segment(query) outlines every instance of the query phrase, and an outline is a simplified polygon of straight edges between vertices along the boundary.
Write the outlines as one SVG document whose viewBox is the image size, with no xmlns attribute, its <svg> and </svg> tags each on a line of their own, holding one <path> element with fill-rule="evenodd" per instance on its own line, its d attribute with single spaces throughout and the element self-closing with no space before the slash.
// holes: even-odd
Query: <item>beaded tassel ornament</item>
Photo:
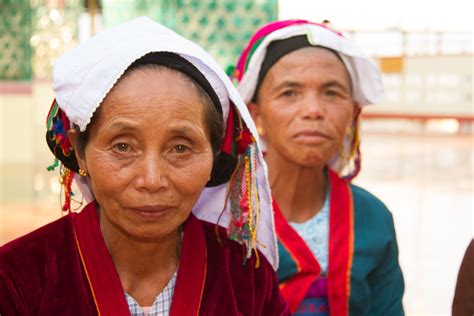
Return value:
<svg viewBox="0 0 474 316">
<path fill-rule="evenodd" d="M 60 173 L 59 180 L 62 187 L 62 191 L 64 192 L 64 201 L 62 207 L 62 211 L 70 213 L 71 211 L 71 199 L 74 194 L 71 188 L 75 172 L 63 164 L 65 163 L 57 158 L 60 157 L 68 158 L 75 154 L 71 146 L 67 133 L 70 128 L 70 124 L 69 120 L 63 111 L 59 107 L 55 99 L 47 116 L 47 140 L 49 145 L 54 147 L 54 151 L 55 159 L 53 164 L 47 167 L 47 171 L 54 171 L 56 167 L 60 166 L 59 173 Z"/>
<path fill-rule="evenodd" d="M 347 159 L 347 162 L 344 162 L 345 166 L 350 170 L 347 175 L 344 175 L 343 179 L 350 181 L 358 174 L 361 168 L 361 163 L 360 140 L 360 115 L 361 111 L 359 108 L 358 111 L 355 115 L 352 125 L 350 138 L 351 140 L 350 147 Z"/>
<path fill-rule="evenodd" d="M 234 175 L 229 182 L 229 194 L 231 218 L 230 224 L 228 230 L 228 235 L 230 239 L 242 242 L 245 246 L 246 252 L 246 259 L 250 258 L 253 248 L 257 256 L 257 267 L 259 264 L 258 259 L 256 234 L 258 227 L 260 205 L 255 175 L 256 173 L 256 152 L 255 143 L 248 146 L 247 154 L 238 155 L 239 161 Z"/>
<path fill-rule="evenodd" d="M 228 183 L 226 203 L 222 211 L 223 213 L 227 206 L 227 201 L 229 201 L 230 215 L 230 223 L 227 231 L 229 239 L 242 243 L 245 247 L 245 259 L 250 259 L 253 249 L 256 255 L 256 267 L 259 267 L 259 259 L 257 249 L 257 235 L 260 207 L 259 193 L 257 187 L 256 177 L 257 167 L 257 149 L 255 140 L 248 129 L 242 122 L 241 118 L 231 106 L 227 126 L 226 140 L 229 140 L 229 135 L 232 135 L 232 154 L 237 157 L 237 165 Z M 224 140 L 224 148 L 226 141 Z"/>
</svg>

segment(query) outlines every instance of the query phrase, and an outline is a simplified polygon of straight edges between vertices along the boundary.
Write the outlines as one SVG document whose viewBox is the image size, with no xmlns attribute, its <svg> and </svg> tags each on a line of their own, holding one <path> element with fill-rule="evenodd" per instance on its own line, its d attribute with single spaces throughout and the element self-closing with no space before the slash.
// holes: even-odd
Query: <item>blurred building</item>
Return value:
<svg viewBox="0 0 474 316">
<path fill-rule="evenodd" d="M 473 106 L 473 66 L 472 33 L 463 32 L 415 31 L 410 32 L 398 30 L 378 31 L 359 31 L 347 31 L 349 36 L 361 45 L 378 63 L 384 75 L 385 97 L 381 104 L 375 107 L 369 107 L 365 113 L 365 119 L 382 119 L 387 127 L 387 120 L 396 120 L 408 122 L 417 122 L 429 130 L 436 132 L 471 132 L 474 119 Z M 408 123 L 409 128 L 414 127 Z M 401 128 L 404 124 L 398 124 Z"/>
<path fill-rule="evenodd" d="M 32 203 L 50 197 L 58 198 L 60 187 L 55 173 L 46 173 L 46 166 L 52 162 L 52 157 L 44 143 L 45 119 L 53 98 L 51 83 L 53 62 L 56 58 L 90 36 L 102 30 L 141 15 L 147 15 L 206 48 L 217 60 L 224 69 L 235 63 L 241 51 L 255 29 L 261 25 L 277 17 L 277 0 L 253 1 L 248 0 L 238 1 L 157 0 L 101 0 L 0 0 L 0 205 L 7 203 Z"/>
</svg>

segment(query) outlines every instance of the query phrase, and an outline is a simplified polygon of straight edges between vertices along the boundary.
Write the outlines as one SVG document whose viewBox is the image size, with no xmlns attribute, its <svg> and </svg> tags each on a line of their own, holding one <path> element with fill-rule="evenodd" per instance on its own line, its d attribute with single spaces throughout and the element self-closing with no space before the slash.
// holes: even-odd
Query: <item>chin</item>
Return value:
<svg viewBox="0 0 474 316">
<path fill-rule="evenodd" d="M 161 230 L 158 228 L 154 229 L 146 229 L 138 231 L 130 231 L 128 236 L 132 239 L 139 241 L 153 241 L 159 239 L 161 239 L 170 235 L 178 230 L 178 228 L 174 229 L 171 229 Z"/>
<path fill-rule="evenodd" d="M 165 219 L 167 220 L 156 222 L 129 222 L 122 226 L 122 232 L 126 234 L 130 239 L 138 241 L 151 241 L 168 237 L 177 231 L 178 231 L 181 225 L 175 220 Z"/>
<path fill-rule="evenodd" d="M 298 164 L 300 167 L 309 168 L 314 168 L 323 165 L 325 165 L 325 163 L 318 161 L 306 161 L 306 160 L 298 163 Z"/>
<path fill-rule="evenodd" d="M 298 165 L 302 167 L 308 168 L 312 168 L 324 165 L 326 165 L 328 158 L 323 156 L 318 153 L 313 153 L 309 154 L 306 154 L 300 155 L 294 158 L 293 161 Z"/>
</svg>

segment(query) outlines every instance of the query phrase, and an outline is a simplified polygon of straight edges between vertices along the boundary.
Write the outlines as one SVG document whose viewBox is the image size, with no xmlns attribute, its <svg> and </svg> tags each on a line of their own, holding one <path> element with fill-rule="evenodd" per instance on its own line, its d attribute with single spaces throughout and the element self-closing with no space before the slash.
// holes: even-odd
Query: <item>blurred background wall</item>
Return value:
<svg viewBox="0 0 474 316">
<path fill-rule="evenodd" d="M 51 84 L 53 62 L 58 56 L 99 31 L 140 15 L 147 15 L 203 46 L 214 56 L 224 69 L 236 62 L 240 52 L 256 28 L 269 21 L 279 18 L 304 18 L 316 21 L 328 19 L 348 37 L 356 41 L 378 64 L 383 72 L 386 94 L 382 103 L 364 110 L 362 143 L 363 167 L 361 175 L 354 181 L 380 197 L 393 212 L 399 241 L 400 259 L 406 282 L 405 307 L 408 315 L 449 315 L 456 276 L 463 253 L 473 234 L 474 176 L 473 133 L 473 47 L 472 20 L 467 0 L 442 1 L 438 2 L 401 0 L 396 2 L 361 0 L 356 2 L 336 0 L 330 2 L 291 0 L 205 0 L 0 0 L 0 245 L 60 217 L 60 187 L 57 174 L 45 170 L 54 161 L 44 141 L 46 116 L 53 99 Z"/>
</svg>

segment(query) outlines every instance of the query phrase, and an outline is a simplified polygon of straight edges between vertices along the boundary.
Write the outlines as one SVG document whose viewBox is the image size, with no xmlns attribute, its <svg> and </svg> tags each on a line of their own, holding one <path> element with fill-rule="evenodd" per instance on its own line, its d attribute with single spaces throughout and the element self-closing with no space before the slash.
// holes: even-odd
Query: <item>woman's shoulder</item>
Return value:
<svg viewBox="0 0 474 316">
<path fill-rule="evenodd" d="M 377 197 L 373 194 L 366 190 L 356 185 L 352 184 L 350 185 L 354 202 L 354 204 L 359 204 L 365 207 L 378 212 L 383 213 L 390 213 L 390 212 L 386 205 Z"/>
<path fill-rule="evenodd" d="M 363 188 L 359 186 L 352 184 L 350 185 L 354 200 L 356 199 L 361 202 L 365 204 L 374 208 L 379 208 L 388 211 L 387 207 L 385 205 L 380 199 L 370 192 Z"/>
<path fill-rule="evenodd" d="M 73 237 L 72 226 L 72 216 L 68 215 L 35 230 L 25 235 L 11 241 L 0 247 L 0 269 L 4 269 L 8 267 L 18 267 L 22 265 L 27 265 L 36 264 L 48 258 L 53 251 L 59 250 L 64 251 L 69 244 Z"/>
<path fill-rule="evenodd" d="M 392 226 L 393 222 L 392 214 L 385 204 L 377 197 L 373 194 L 366 190 L 358 186 L 351 184 L 350 186 L 351 188 L 354 206 L 354 211 L 356 215 L 360 214 L 364 216 L 364 218 L 370 218 L 379 223 L 384 222 Z"/>
<path fill-rule="evenodd" d="M 75 306 L 76 314 L 83 315 L 83 310 L 89 311 L 90 307 L 87 303 L 87 291 L 83 287 L 83 276 L 76 247 L 72 221 L 73 214 L 63 217 L 32 232 L 8 243 L 0 248 L 0 314 L 4 311 L 6 315 L 19 314 L 56 314 L 47 311 L 56 311 L 66 307 L 65 302 L 71 306 Z M 13 314 L 13 310 L 21 311 Z"/>
<path fill-rule="evenodd" d="M 277 277 L 272 267 L 263 254 L 258 251 L 253 251 L 250 259 L 245 259 L 245 251 L 244 246 L 232 240 L 228 239 L 225 229 L 212 223 L 201 221 L 206 236 L 207 250 L 207 277 L 206 296 L 211 302 L 219 298 L 220 304 L 205 304 L 204 308 L 210 314 L 228 314 L 228 308 L 234 306 L 241 314 L 264 315 L 285 315 L 289 314 L 286 304 L 279 293 Z"/>
<path fill-rule="evenodd" d="M 227 265 L 229 265 L 231 269 L 239 269 L 247 271 L 251 270 L 258 275 L 268 273 L 268 271 L 273 271 L 273 269 L 263 254 L 259 251 L 252 251 L 252 255 L 249 259 L 245 259 L 245 247 L 241 244 L 228 238 L 226 230 L 221 226 L 216 226 L 216 224 L 199 220 L 202 224 L 206 238 L 207 247 L 208 249 L 208 257 L 214 257 L 219 261 L 225 258 Z M 258 265 L 259 269 L 252 269 Z"/>
</svg>

